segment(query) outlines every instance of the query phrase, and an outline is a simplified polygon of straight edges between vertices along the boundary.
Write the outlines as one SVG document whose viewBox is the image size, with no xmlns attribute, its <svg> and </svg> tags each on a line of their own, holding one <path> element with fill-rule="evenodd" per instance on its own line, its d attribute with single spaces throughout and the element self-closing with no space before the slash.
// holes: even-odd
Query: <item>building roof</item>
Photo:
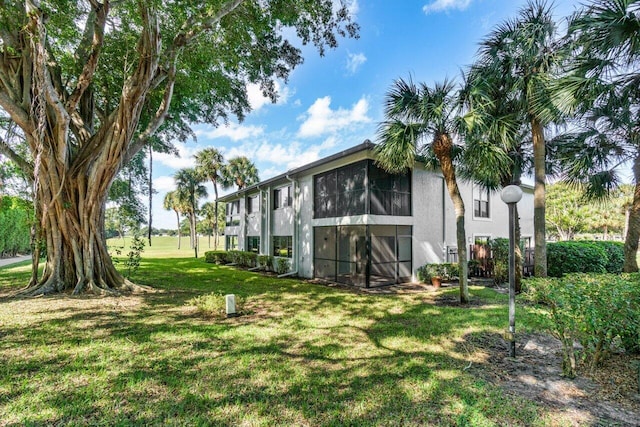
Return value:
<svg viewBox="0 0 640 427">
<path fill-rule="evenodd" d="M 376 145 L 367 139 L 362 143 L 324 158 L 320 159 L 308 164 L 295 168 L 291 169 L 284 173 L 232 193 L 219 197 L 218 200 L 224 202 L 234 199 L 241 195 L 258 189 L 268 185 L 302 173 L 313 168 L 326 164 L 339 159 L 343 157 L 364 151 L 370 150 L 374 148 Z"/>
<path fill-rule="evenodd" d="M 314 168 L 362 151 L 372 150 L 376 145 L 367 139 L 362 143 L 324 158 L 320 159 L 308 164 L 295 168 L 291 169 L 286 172 L 240 190 L 225 195 L 218 198 L 219 201 L 224 202 L 235 199 L 244 194 L 249 193 L 279 181 L 282 181 L 289 177 L 295 176 Z M 533 186 L 525 183 L 519 185 L 524 189 L 531 191 L 533 190 Z"/>
</svg>

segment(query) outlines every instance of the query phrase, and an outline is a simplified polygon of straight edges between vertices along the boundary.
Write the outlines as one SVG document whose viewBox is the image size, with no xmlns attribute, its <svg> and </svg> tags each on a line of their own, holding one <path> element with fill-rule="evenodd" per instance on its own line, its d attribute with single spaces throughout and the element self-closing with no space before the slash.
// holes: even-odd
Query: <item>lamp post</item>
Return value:
<svg viewBox="0 0 640 427">
<path fill-rule="evenodd" d="M 509 343 L 509 357 L 515 357 L 515 243 L 515 206 L 521 199 L 522 195 L 522 191 L 520 187 L 516 185 L 510 185 L 503 188 L 501 195 L 502 201 L 507 204 L 509 212 L 509 328 L 507 336 Z"/>
</svg>

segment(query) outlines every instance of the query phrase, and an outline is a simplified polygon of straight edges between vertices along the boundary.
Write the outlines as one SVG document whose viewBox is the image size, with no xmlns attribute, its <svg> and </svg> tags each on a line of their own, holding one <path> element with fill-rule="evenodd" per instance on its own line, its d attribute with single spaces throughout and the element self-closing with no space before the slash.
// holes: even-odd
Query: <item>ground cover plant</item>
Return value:
<svg viewBox="0 0 640 427">
<path fill-rule="evenodd" d="M 45 424 L 76 425 L 96 424 L 113 425 L 561 425 L 572 422 L 560 411 L 508 392 L 472 372 L 491 368 L 467 338 L 483 335 L 499 336 L 504 331 L 507 312 L 505 296 L 485 288 L 471 287 L 472 306 L 459 305 L 455 285 L 438 292 L 414 292 L 394 294 L 366 294 L 339 287 L 327 286 L 295 279 L 282 279 L 185 257 L 165 257 L 174 247 L 170 240 L 155 240 L 143 255 L 135 281 L 154 290 L 126 297 L 52 296 L 37 298 L 11 298 L 10 293 L 24 284 L 30 272 L 27 264 L 0 270 L 0 425 Z M 244 299 L 246 315 L 231 319 L 202 316 L 191 300 L 214 293 L 233 293 Z M 539 330 L 541 318 L 532 307 L 520 306 L 518 330 L 526 333 Z"/>
</svg>

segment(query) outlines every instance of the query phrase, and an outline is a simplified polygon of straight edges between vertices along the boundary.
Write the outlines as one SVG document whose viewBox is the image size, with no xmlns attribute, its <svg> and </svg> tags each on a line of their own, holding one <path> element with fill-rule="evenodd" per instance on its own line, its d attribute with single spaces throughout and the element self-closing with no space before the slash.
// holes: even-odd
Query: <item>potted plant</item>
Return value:
<svg viewBox="0 0 640 427">
<path fill-rule="evenodd" d="M 417 274 L 419 280 L 424 283 L 431 283 L 436 289 L 440 288 L 443 278 L 443 271 L 442 264 L 426 264 L 418 269 Z"/>
</svg>

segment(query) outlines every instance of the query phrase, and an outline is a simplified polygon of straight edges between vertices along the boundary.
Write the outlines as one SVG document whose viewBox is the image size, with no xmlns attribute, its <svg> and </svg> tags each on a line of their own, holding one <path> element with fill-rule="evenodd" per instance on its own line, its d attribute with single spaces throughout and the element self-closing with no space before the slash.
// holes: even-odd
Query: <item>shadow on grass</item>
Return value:
<svg viewBox="0 0 640 427">
<path fill-rule="evenodd" d="M 0 366 L 0 418 L 8 423 L 139 424 L 372 425 L 450 425 L 531 424 L 542 412 L 535 405 L 502 394 L 498 389 L 464 372 L 465 356 L 455 351 L 454 342 L 471 323 L 484 330 L 494 330 L 505 307 L 499 305 L 473 309 L 439 307 L 423 295 L 367 295 L 291 280 L 282 280 L 187 259 L 144 261 L 137 281 L 164 291 L 121 298 L 53 297 L 0 301 L 1 347 L 4 362 Z M 246 296 L 253 314 L 235 319 L 209 320 L 200 318 L 184 303 L 194 296 L 213 291 Z"/>
</svg>

